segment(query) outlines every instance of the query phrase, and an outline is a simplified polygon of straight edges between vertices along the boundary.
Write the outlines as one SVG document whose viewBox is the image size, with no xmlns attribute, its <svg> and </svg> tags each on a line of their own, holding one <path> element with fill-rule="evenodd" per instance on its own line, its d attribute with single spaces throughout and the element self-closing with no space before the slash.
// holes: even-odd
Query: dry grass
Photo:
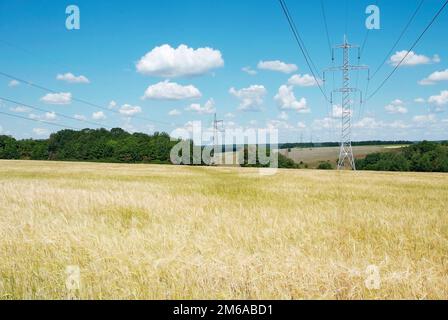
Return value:
<svg viewBox="0 0 448 320">
<path fill-rule="evenodd" d="M 79 298 L 107 299 L 112 298 L 175 299 L 180 298 L 243 299 L 291 299 L 314 298 L 343 299 L 404 298 L 415 299 L 448 299 L 448 174 L 383 173 L 320 171 L 281 171 L 274 177 L 260 177 L 255 169 L 227 168 L 201 168 L 162 166 L 0 161 L 0 299 L 63 299 L 67 297 L 65 269 L 67 265 L 79 265 L 81 272 L 81 287 Z M 370 265 L 379 266 L 381 283 L 379 291 L 365 288 L 366 269 Z"/>
</svg>

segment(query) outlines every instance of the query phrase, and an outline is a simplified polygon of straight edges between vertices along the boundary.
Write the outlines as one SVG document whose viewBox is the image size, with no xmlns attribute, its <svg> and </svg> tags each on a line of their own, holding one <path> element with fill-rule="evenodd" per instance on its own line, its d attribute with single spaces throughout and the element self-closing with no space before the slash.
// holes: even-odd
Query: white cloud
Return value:
<svg viewBox="0 0 448 320">
<path fill-rule="evenodd" d="M 310 87 L 319 85 L 322 83 L 320 79 L 315 80 L 314 77 L 308 74 L 300 75 L 302 74 L 296 74 L 289 78 L 288 83 L 288 84 L 296 86 L 305 87 Z"/>
<path fill-rule="evenodd" d="M 400 120 L 396 120 L 398 121 L 395 121 L 389 124 L 388 126 L 393 129 L 403 129 L 410 128 L 411 126 L 407 124 L 406 124 L 402 121 Z"/>
<path fill-rule="evenodd" d="M 46 135 L 48 134 L 48 130 L 44 128 L 33 128 L 33 132 L 37 135 L 41 136 Z"/>
<path fill-rule="evenodd" d="M 282 111 L 278 116 L 279 119 L 282 120 L 287 121 L 289 119 L 289 115 L 284 111 Z"/>
<path fill-rule="evenodd" d="M 172 48 L 170 45 L 166 44 L 153 49 L 140 59 L 136 66 L 136 68 L 139 73 L 167 78 L 181 77 L 186 76 L 195 76 L 204 74 L 212 69 L 221 67 L 225 64 L 222 58 L 221 52 L 208 47 L 195 49 L 189 47 L 183 44 L 176 48 Z"/>
<path fill-rule="evenodd" d="M 343 114 L 343 109 L 341 105 L 333 105 L 332 107 L 332 111 L 331 116 L 334 118 L 341 118 Z M 353 114 L 353 111 L 346 108 L 345 111 L 351 115 Z"/>
<path fill-rule="evenodd" d="M 57 117 L 55 112 L 46 112 L 44 116 L 46 120 L 51 121 L 56 120 Z"/>
<path fill-rule="evenodd" d="M 37 115 L 32 113 L 28 115 L 30 119 L 41 120 L 48 121 L 52 121 L 56 120 L 57 117 L 55 112 L 46 112 L 46 113 L 42 115 Z"/>
<path fill-rule="evenodd" d="M 9 87 L 15 87 L 21 84 L 20 83 L 20 82 L 16 80 L 11 80 L 8 84 Z"/>
<path fill-rule="evenodd" d="M 446 104 L 448 104 L 448 90 L 443 90 L 445 91 L 441 91 L 439 95 L 430 96 L 428 100 L 429 103 L 434 104 L 438 106 L 442 106 Z"/>
<path fill-rule="evenodd" d="M 204 105 L 205 106 L 202 106 L 199 104 L 198 103 L 192 104 L 184 110 L 195 112 L 199 114 L 211 114 L 215 112 L 216 111 L 215 107 L 215 103 L 213 99 L 209 99 Z"/>
<path fill-rule="evenodd" d="M 83 115 L 75 114 L 74 117 L 75 119 L 83 121 L 88 119 Z"/>
<path fill-rule="evenodd" d="M 418 115 L 413 117 L 413 121 L 418 124 L 420 125 L 424 124 L 428 124 L 433 123 L 436 121 L 436 118 L 434 114 L 429 114 L 425 115 Z"/>
<path fill-rule="evenodd" d="M 295 97 L 292 86 L 282 85 L 279 89 L 278 93 L 274 98 L 281 110 L 294 110 L 301 113 L 306 113 L 311 112 L 307 104 L 307 101 L 304 97 L 299 100 Z"/>
<path fill-rule="evenodd" d="M 72 94 L 67 92 L 63 92 L 59 93 L 50 93 L 41 98 L 41 102 L 42 101 L 48 104 L 62 105 L 66 105 L 71 103 L 72 98 Z"/>
<path fill-rule="evenodd" d="M 297 124 L 297 128 L 300 129 L 305 129 L 307 127 L 306 124 L 302 122 L 298 122 Z"/>
<path fill-rule="evenodd" d="M 69 72 L 68 73 L 62 74 L 58 74 L 56 77 L 56 79 L 70 83 L 90 83 L 89 79 L 86 77 L 82 75 L 76 76 L 73 73 Z"/>
<path fill-rule="evenodd" d="M 235 118 L 235 115 L 234 114 L 229 112 L 230 113 L 226 113 L 224 117 L 227 118 Z"/>
<path fill-rule="evenodd" d="M 99 112 L 94 112 L 92 115 L 92 119 L 97 120 L 102 120 L 106 119 L 106 116 L 103 111 L 97 111 Z"/>
<path fill-rule="evenodd" d="M 134 115 L 142 112 L 142 110 L 140 106 L 133 106 L 129 104 L 123 104 L 119 110 L 119 113 L 126 116 L 132 116 Z"/>
<path fill-rule="evenodd" d="M 17 107 L 12 107 L 11 106 L 10 111 L 18 113 L 26 113 L 30 111 L 30 108 L 23 106 L 15 106 Z"/>
<path fill-rule="evenodd" d="M 425 99 L 421 98 L 418 98 L 414 99 L 414 102 L 419 103 L 425 103 L 426 102 Z"/>
<path fill-rule="evenodd" d="M 443 71 L 437 71 L 425 78 L 420 81 L 419 82 L 420 85 L 432 85 L 437 83 L 438 82 L 443 81 L 447 81 L 448 79 L 448 69 L 447 69 Z"/>
<path fill-rule="evenodd" d="M 404 102 L 398 99 L 396 99 L 389 104 L 385 106 L 385 109 L 387 113 L 392 114 L 405 114 L 409 111 L 408 110 L 404 105 Z"/>
<path fill-rule="evenodd" d="M 378 121 L 375 119 L 371 117 L 366 117 L 362 119 L 354 124 L 355 129 L 356 128 L 365 129 L 377 129 L 381 128 L 385 126 L 384 122 L 380 121 Z"/>
<path fill-rule="evenodd" d="M 118 105 L 114 100 L 111 100 L 109 103 L 108 108 L 111 109 L 116 109 Z"/>
<path fill-rule="evenodd" d="M 294 72 L 298 70 L 297 66 L 294 64 L 288 64 L 278 60 L 274 60 L 276 61 L 260 61 L 258 64 L 258 69 L 274 71 L 280 72 L 288 74 Z"/>
<path fill-rule="evenodd" d="M 200 98 L 202 95 L 198 89 L 192 85 L 183 86 L 176 83 L 166 80 L 153 85 L 149 86 L 146 90 L 144 94 L 143 99 L 168 100 L 174 100 L 193 99 Z"/>
<path fill-rule="evenodd" d="M 270 129 L 281 129 L 290 130 L 295 129 L 292 125 L 285 121 L 281 120 L 269 120 L 267 123 L 267 128 Z"/>
<path fill-rule="evenodd" d="M 322 119 L 317 119 L 313 121 L 313 127 L 317 129 L 327 129 L 336 127 L 340 126 L 340 121 L 330 117 L 326 117 Z"/>
<path fill-rule="evenodd" d="M 428 57 L 424 55 L 419 55 L 412 51 L 410 51 L 408 55 L 403 62 L 402 62 L 400 66 L 413 66 L 425 64 L 436 63 L 440 62 L 440 59 L 438 55 L 434 55 L 433 58 Z M 408 51 L 404 50 L 402 51 L 396 52 L 395 54 L 391 56 L 389 62 L 392 66 L 396 66 L 401 62 L 408 52 Z"/>
<path fill-rule="evenodd" d="M 247 66 L 245 67 L 244 68 L 243 66 L 242 71 L 250 75 L 256 75 L 257 73 L 257 71 L 252 69 L 251 67 Z"/>
<path fill-rule="evenodd" d="M 267 92 L 264 86 L 260 85 L 252 85 L 249 87 L 238 90 L 232 87 L 229 91 L 230 94 L 239 99 L 240 103 L 238 110 L 245 111 L 260 111 L 260 108 L 263 103 L 263 99 Z"/>
<path fill-rule="evenodd" d="M 177 116 L 181 115 L 181 112 L 179 110 L 175 109 L 174 109 L 168 112 L 169 117 L 170 116 Z"/>
<path fill-rule="evenodd" d="M 2 133 L 3 132 L 3 128 L 0 124 L 0 133 Z"/>
</svg>

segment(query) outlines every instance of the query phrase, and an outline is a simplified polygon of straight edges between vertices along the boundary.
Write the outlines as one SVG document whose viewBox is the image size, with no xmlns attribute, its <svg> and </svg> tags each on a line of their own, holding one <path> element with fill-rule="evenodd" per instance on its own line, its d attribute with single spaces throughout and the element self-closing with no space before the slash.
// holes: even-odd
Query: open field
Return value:
<svg viewBox="0 0 448 320">
<path fill-rule="evenodd" d="M 297 163 L 301 162 L 308 164 L 310 168 L 316 168 L 319 164 L 319 163 L 328 161 L 334 165 L 335 165 L 339 155 L 340 147 L 319 147 L 317 148 L 295 148 L 290 151 L 288 149 L 284 149 L 280 150 L 281 154 L 290 158 Z M 381 146 L 354 146 L 353 150 L 355 158 L 360 159 L 365 158 L 368 154 L 372 153 L 383 152 L 390 152 L 396 150 L 398 150 L 404 146 L 398 145 L 385 145 Z"/>
<path fill-rule="evenodd" d="M 0 161 L 0 299 L 32 298 L 53 299 L 66 299 L 66 267 L 75 265 L 80 267 L 81 288 L 77 296 L 82 299 L 131 298 L 156 299 L 190 298 L 227 299 L 291 299 L 314 298 L 343 299 L 407 298 L 412 299 L 448 299 L 448 174 L 429 174 L 298 170 L 282 171 L 272 177 L 260 177 L 256 169 L 184 167 L 145 165 L 12 161 Z M 372 264 L 379 267 L 378 289 L 368 289 L 364 281 L 370 278 L 365 269 Z"/>
</svg>

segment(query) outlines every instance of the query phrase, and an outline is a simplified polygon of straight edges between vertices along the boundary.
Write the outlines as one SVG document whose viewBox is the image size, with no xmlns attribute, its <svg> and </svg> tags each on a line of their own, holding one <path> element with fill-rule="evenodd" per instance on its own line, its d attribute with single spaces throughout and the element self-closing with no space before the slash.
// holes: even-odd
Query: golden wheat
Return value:
<svg viewBox="0 0 448 320">
<path fill-rule="evenodd" d="M 65 299 L 70 296 L 67 287 L 66 266 L 80 266 L 80 289 L 75 292 L 76 298 L 87 299 L 194 299 L 301 299 L 306 298 L 329 299 L 444 299 L 448 298 L 448 174 L 384 173 L 317 171 L 280 171 L 276 176 L 260 177 L 256 169 L 46 162 L 0 161 L 0 299 Z M 378 290 L 365 285 L 369 275 L 365 271 L 371 264 L 379 269 Z"/>
</svg>

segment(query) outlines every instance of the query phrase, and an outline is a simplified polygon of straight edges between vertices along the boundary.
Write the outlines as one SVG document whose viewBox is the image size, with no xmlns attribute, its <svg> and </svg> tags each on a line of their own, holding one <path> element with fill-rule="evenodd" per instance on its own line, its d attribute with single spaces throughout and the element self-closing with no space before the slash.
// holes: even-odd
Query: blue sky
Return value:
<svg viewBox="0 0 448 320">
<path fill-rule="evenodd" d="M 53 112 L 101 123 L 108 127 L 122 127 L 131 131 L 151 132 L 155 130 L 171 133 L 175 128 L 187 126 L 190 121 L 200 120 L 208 127 L 215 111 L 225 122 L 226 128 L 271 127 L 279 128 L 282 142 L 304 140 L 335 141 L 339 139 L 339 97 L 335 96 L 334 107 L 325 102 L 297 46 L 277 0 L 177 1 L 108 1 L 0 0 L 0 71 L 51 89 L 63 95 L 45 96 L 49 93 L 0 75 L 0 96 L 47 110 L 42 112 L 4 101 L 0 105 L 0 111 L 28 118 L 39 119 L 75 127 L 88 127 L 86 123 L 57 117 Z M 363 113 L 359 113 L 359 105 L 354 105 L 353 140 L 376 139 L 446 139 L 448 131 L 448 58 L 446 34 L 448 15 L 448 8 L 439 18 L 384 88 L 367 103 Z M 374 70 L 378 67 L 421 0 L 378 0 L 381 13 L 381 30 L 370 30 L 361 63 L 369 65 Z M 287 4 L 309 53 L 319 71 L 332 65 L 319 1 L 297 1 L 287 0 Z M 350 43 L 362 44 L 367 30 L 365 8 L 377 0 L 324 0 L 332 45 L 340 44 L 346 32 Z M 400 52 L 407 50 L 444 1 L 440 0 L 426 0 L 416 18 L 388 61 L 369 85 L 374 90 L 393 68 L 393 59 L 400 58 Z M 61 128 L 44 123 L 33 122 L 0 114 L 0 131 L 18 138 L 44 138 Z M 81 30 L 67 30 L 65 8 L 72 4 L 79 6 Z M 115 111 L 102 110 L 76 101 L 82 99 Z M 367 74 L 359 73 L 359 88 L 365 89 Z M 334 85 L 328 77 L 326 90 Z M 341 76 L 336 75 L 337 87 Z M 352 62 L 357 63 L 355 51 Z M 341 61 L 337 54 L 336 63 Z M 151 122 L 140 118 L 156 120 Z"/>
</svg>

